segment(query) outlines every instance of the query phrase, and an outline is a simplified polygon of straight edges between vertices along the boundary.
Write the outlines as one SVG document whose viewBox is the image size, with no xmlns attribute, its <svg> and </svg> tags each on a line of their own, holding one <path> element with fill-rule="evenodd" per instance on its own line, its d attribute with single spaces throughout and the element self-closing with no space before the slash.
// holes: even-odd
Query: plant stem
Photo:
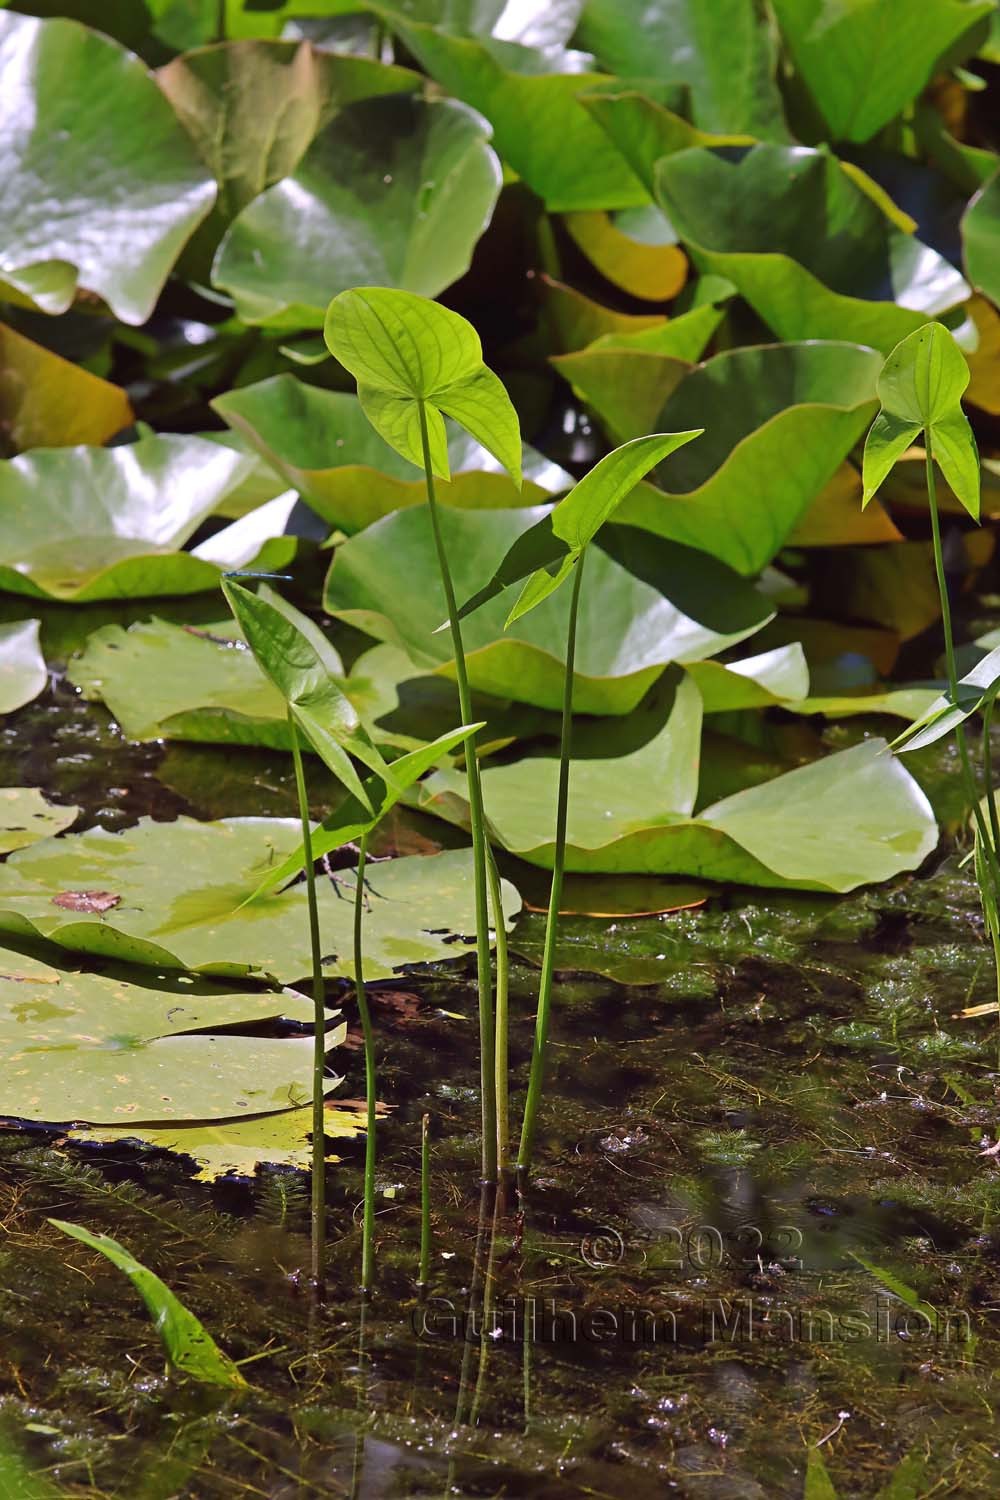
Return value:
<svg viewBox="0 0 1000 1500">
<path fill-rule="evenodd" d="M 477 934 L 477 974 L 480 1040 L 482 1137 L 482 1174 L 484 1182 L 493 1183 L 497 1177 L 496 1103 L 494 1091 L 494 1046 L 492 990 L 487 882 L 487 845 L 480 773 L 473 735 L 465 740 L 468 795 L 473 853 L 475 906 Z M 472 722 L 471 699 L 458 608 L 439 517 L 430 452 L 425 403 L 420 399 L 418 409 L 429 512 L 447 609 L 455 661 L 456 679 L 463 725 Z"/>
<path fill-rule="evenodd" d="M 432 1236 L 431 1229 L 430 1174 L 429 1127 L 430 1115 L 426 1113 L 422 1116 L 421 1129 L 421 1232 L 418 1283 L 419 1289 L 422 1295 L 428 1285 Z"/>
<path fill-rule="evenodd" d="M 984 774 L 991 839 L 994 850 L 1000 850 L 1000 821 L 993 793 L 992 750 L 990 737 L 996 698 L 991 697 L 984 708 L 982 749 Z"/>
<path fill-rule="evenodd" d="M 944 565 L 930 432 L 925 432 L 925 469 L 932 533 L 935 568 L 941 611 L 950 695 L 953 703 L 958 704 L 958 682 L 948 588 Z M 977 793 L 963 725 L 959 723 L 955 732 L 965 794 L 971 807 L 995 888 L 1000 889 L 1000 868 L 997 863 L 997 850 L 990 844 L 982 811 Z"/>
<path fill-rule="evenodd" d="M 311 1273 L 317 1288 L 322 1289 L 325 1273 L 325 1143 L 324 1082 L 326 1063 L 326 1032 L 325 983 L 322 967 L 322 951 L 309 809 L 301 749 L 295 720 L 289 707 L 287 713 L 302 834 L 313 978 L 314 1019 L 312 1143 L 311 1252 Z"/>
<path fill-rule="evenodd" d="M 555 841 L 550 897 L 540 980 L 533 1053 L 518 1156 L 518 1176 L 523 1186 L 531 1167 L 538 1110 L 542 1094 L 548 1037 L 565 856 L 572 730 L 572 712 L 578 608 L 585 556 L 583 551 L 576 566 L 570 602 L 563 698 Z"/>
<path fill-rule="evenodd" d="M 508 1045 L 509 1025 L 509 972 L 507 939 L 502 900 L 502 885 L 493 852 L 488 846 L 487 851 L 490 903 L 495 936 L 496 956 L 495 1055 L 494 1059 L 495 1079 L 496 1135 L 497 1144 L 498 1172 L 501 1180 L 510 1170 L 509 1079 L 509 1049 Z"/>
<path fill-rule="evenodd" d="M 354 966 L 355 990 L 363 1036 L 365 1059 L 367 1118 L 364 1182 L 361 1289 L 364 1294 L 370 1291 L 372 1281 L 376 1151 L 376 1087 L 377 1081 L 374 1034 L 363 974 L 363 920 L 365 896 L 365 871 L 367 852 L 367 832 L 360 839 L 354 906 Z"/>
</svg>

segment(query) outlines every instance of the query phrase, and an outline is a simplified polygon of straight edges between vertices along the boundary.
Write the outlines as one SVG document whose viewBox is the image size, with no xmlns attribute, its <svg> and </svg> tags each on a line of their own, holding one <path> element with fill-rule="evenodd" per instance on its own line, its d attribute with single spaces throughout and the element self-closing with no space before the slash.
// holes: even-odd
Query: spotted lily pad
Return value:
<svg viewBox="0 0 1000 1500">
<path fill-rule="evenodd" d="M 668 663 L 703 660 L 750 636 L 772 613 L 762 596 L 723 564 L 691 548 L 668 543 L 630 526 L 606 526 L 590 552 L 581 594 L 576 663 L 575 706 L 579 712 L 622 714 L 632 709 Z M 446 616 L 427 507 L 397 511 L 346 542 L 337 552 L 326 586 L 325 607 L 369 634 L 402 647 L 421 670 L 453 674 L 450 637 L 437 629 Z M 569 590 L 562 590 L 504 630 L 511 601 L 499 595 L 463 622 L 470 680 L 475 689 L 554 710 L 561 706 Z M 479 512 L 445 509 L 440 516 L 459 600 L 471 598 L 494 573 L 515 539 L 547 514 L 543 506 Z"/>
<path fill-rule="evenodd" d="M 255 561 L 264 569 L 284 566 L 295 553 L 296 540 L 282 535 L 281 514 L 260 534 L 260 511 L 231 525 L 190 554 L 180 550 L 201 522 L 239 482 L 251 464 L 238 452 L 193 436 L 148 435 L 133 444 L 108 449 L 83 446 L 36 450 L 0 464 L 0 504 L 5 516 L 0 545 L 0 589 L 35 596 L 77 601 L 197 592 L 217 586 L 221 570 Z"/>
<path fill-rule="evenodd" d="M 0 788 L 0 854 L 6 854 L 57 834 L 72 825 L 79 812 L 79 807 L 50 803 L 35 787 Z"/>
<path fill-rule="evenodd" d="M 41 693 L 47 685 L 48 675 L 39 644 L 40 620 L 28 619 L 0 625 L 0 713 L 9 713 L 31 701 Z"/>
<path fill-rule="evenodd" d="M 0 278 L 14 298 L 55 314 L 68 310 L 79 290 L 98 295 L 121 321 L 139 325 L 149 318 L 169 271 L 191 233 L 212 207 L 217 189 L 188 136 L 142 61 L 106 36 L 66 18 L 38 19 L 5 11 L 0 16 L 0 131 L 5 145 L 5 166 L 0 183 L 0 220 L 4 225 Z"/>
<path fill-rule="evenodd" d="M 701 700 L 694 682 L 685 677 L 662 727 L 637 749 L 617 758 L 574 758 L 571 775 L 566 868 L 575 872 L 674 874 L 765 886 L 844 891 L 915 868 L 935 846 L 938 831 L 927 798 L 882 741 L 874 739 L 748 788 L 694 813 L 698 788 Z M 558 760 L 538 755 L 506 765 L 484 767 L 483 786 L 488 818 L 501 845 L 532 863 L 551 868 L 555 834 L 554 813 Z M 419 806 L 456 821 L 464 816 L 461 775 L 444 770 L 420 786 Z"/>
<path fill-rule="evenodd" d="M 301 882 L 246 904 L 271 868 L 299 847 L 301 829 L 295 819 L 237 818 L 208 823 L 182 818 L 168 824 L 147 819 L 117 835 L 98 829 L 45 842 L 12 855 L 0 870 L 0 931 L 50 938 L 64 947 L 130 961 L 236 977 L 255 971 L 285 983 L 310 973 L 311 963 L 305 883 Z M 404 965 L 460 956 L 474 947 L 475 922 L 470 850 L 452 850 L 435 856 L 401 858 L 373 866 L 369 874 L 370 907 L 365 920 L 365 973 L 371 979 L 388 977 Z M 353 874 L 349 869 L 319 883 L 320 913 L 326 974 L 334 976 L 352 973 Z M 102 917 L 61 911 L 53 901 L 62 891 L 90 889 L 117 894 L 121 901 Z M 512 918 L 520 903 L 515 890 L 505 886 L 505 909 Z"/>
<path fill-rule="evenodd" d="M 306 385 L 291 375 L 285 373 L 215 398 L 213 408 L 252 445 L 327 522 L 351 534 L 394 510 L 426 501 L 424 476 L 380 437 L 365 415 L 356 396 Z M 439 484 L 438 497 L 443 503 L 468 508 L 498 508 L 532 504 L 572 487 L 572 476 L 529 446 L 523 449 L 524 487 L 519 491 L 499 461 L 462 429 L 452 426 L 447 443 L 451 480 Z"/>
</svg>

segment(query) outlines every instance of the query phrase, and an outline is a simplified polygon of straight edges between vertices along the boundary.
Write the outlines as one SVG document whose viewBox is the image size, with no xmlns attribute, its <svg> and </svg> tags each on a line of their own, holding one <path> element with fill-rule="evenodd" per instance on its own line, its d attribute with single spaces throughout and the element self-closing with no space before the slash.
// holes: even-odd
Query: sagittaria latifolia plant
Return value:
<svg viewBox="0 0 1000 1500">
<path fill-rule="evenodd" d="M 483 363 L 480 337 L 471 324 L 457 314 L 415 294 L 371 286 L 344 292 L 332 301 L 325 318 L 325 340 L 331 352 L 356 379 L 360 403 L 372 426 L 394 449 L 424 471 L 429 512 L 452 639 L 461 719 L 468 725 L 472 719 L 471 696 L 453 575 L 439 522 L 435 479 L 450 479 L 445 416 L 455 420 L 504 465 L 516 485 L 521 486 L 521 438 L 517 416 L 501 380 Z M 479 768 L 472 733 L 468 734 L 465 756 L 473 854 L 477 932 L 477 971 L 481 1065 L 482 1179 L 493 1182 L 508 1147 L 498 1130 L 497 1092 L 506 1088 L 506 1068 L 497 1057 L 493 1009 L 489 911 L 492 886 L 494 929 L 502 936 L 504 919 L 499 903 L 499 882 L 491 868 Z M 503 1137 L 506 1110 L 500 1105 L 500 1133 Z M 503 994 L 497 997 L 504 1034 Z"/>
<path fill-rule="evenodd" d="M 530 1169 L 538 1114 L 544 1081 L 566 846 L 572 730 L 574 670 L 579 603 L 587 548 L 636 484 L 662 459 L 697 436 L 703 428 L 670 434 L 654 434 L 628 442 L 603 458 L 552 511 L 513 544 L 490 581 L 460 609 L 459 618 L 464 617 L 513 584 L 523 581 L 523 588 L 507 619 L 507 626 L 530 611 L 572 577 L 566 645 L 552 877 L 536 1015 L 536 1025 L 530 1075 L 518 1155 L 518 1172 L 523 1181 Z"/>
<path fill-rule="evenodd" d="M 893 743 L 900 751 L 917 750 L 954 731 L 966 804 L 972 809 L 975 833 L 974 856 L 976 877 L 985 918 L 993 946 L 1000 998 L 1000 829 L 993 791 L 990 733 L 996 696 L 1000 686 L 1000 650 L 992 651 L 964 678 L 958 679 L 951 613 L 943 551 L 935 471 L 936 462 L 958 501 L 976 522 L 980 515 L 980 465 L 976 442 L 960 401 L 971 379 L 966 360 L 948 329 L 933 321 L 898 343 L 886 360 L 876 386 L 881 408 L 867 436 L 863 461 L 863 506 L 868 504 L 903 453 L 923 435 L 926 483 L 936 577 L 940 601 L 948 684 L 947 691 Z M 986 795 L 980 802 L 964 722 L 979 712 L 983 719 L 981 746 Z"/>
<path fill-rule="evenodd" d="M 314 862 L 332 849 L 359 840 L 355 881 L 353 945 L 355 989 L 364 1040 L 367 1120 L 361 1286 L 367 1292 L 372 1281 L 376 1140 L 377 1073 L 374 1035 L 364 982 L 363 937 L 368 839 L 370 832 L 410 785 L 468 734 L 466 725 L 387 765 L 337 681 L 339 664 L 320 628 L 263 583 L 257 595 L 231 577 L 222 581 L 225 595 L 246 642 L 262 670 L 285 699 L 303 843 L 251 896 L 251 901 L 304 871 L 306 877 L 313 976 L 314 1018 L 312 1160 L 312 1273 L 317 1286 L 322 1285 L 325 1268 L 325 1199 L 324 1080 L 326 1064 L 326 1018 L 322 944 Z M 314 842 L 300 735 L 347 789 L 348 797 L 325 827 L 323 840 Z M 375 773 L 362 783 L 351 759 L 352 754 Z"/>
</svg>

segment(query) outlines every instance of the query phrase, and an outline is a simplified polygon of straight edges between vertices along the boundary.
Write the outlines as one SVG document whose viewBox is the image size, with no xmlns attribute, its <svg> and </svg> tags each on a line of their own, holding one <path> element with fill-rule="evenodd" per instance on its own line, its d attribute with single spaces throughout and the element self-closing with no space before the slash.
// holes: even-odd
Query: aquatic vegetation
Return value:
<svg viewBox="0 0 1000 1500">
<path fill-rule="evenodd" d="M 0 626 L 0 713 L 8 713 L 31 701 L 44 690 L 48 679 L 46 667 L 39 643 L 40 622 L 35 618 Z"/>
</svg>

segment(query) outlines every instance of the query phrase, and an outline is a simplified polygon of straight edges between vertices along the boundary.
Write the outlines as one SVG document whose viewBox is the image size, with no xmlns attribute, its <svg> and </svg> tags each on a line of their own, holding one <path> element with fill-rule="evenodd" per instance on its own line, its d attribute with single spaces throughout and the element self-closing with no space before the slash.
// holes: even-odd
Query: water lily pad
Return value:
<svg viewBox="0 0 1000 1500">
<path fill-rule="evenodd" d="M 689 100 L 691 119 L 696 127 L 715 132 L 745 132 L 763 139 L 788 139 L 776 79 L 777 37 L 760 9 L 736 0 L 653 0 L 636 7 L 617 0 L 588 0 L 577 36 L 577 44 L 594 53 L 607 71 L 628 77 L 653 78 L 664 84 L 682 86 Z"/>
<path fill-rule="evenodd" d="M 228 221 L 260 193 L 293 171 L 318 132 L 340 108 L 356 100 L 387 93 L 410 92 L 419 87 L 419 76 L 409 70 L 387 65 L 366 57 L 340 55 L 313 47 L 307 42 L 247 39 L 199 47 L 176 58 L 158 71 L 158 81 L 216 179 L 220 190 L 215 214 Z"/>
<path fill-rule="evenodd" d="M 285 329 L 322 328 L 328 302 L 339 293 L 357 285 L 392 286 L 434 298 L 467 271 L 475 244 L 489 222 L 500 186 L 501 166 L 488 144 L 489 127 L 475 112 L 452 100 L 423 101 L 402 94 L 352 103 L 320 133 L 293 173 L 259 195 L 237 216 L 219 248 L 212 271 L 214 284 L 233 295 L 243 321 Z"/>
<path fill-rule="evenodd" d="M 755 136 L 741 132 L 711 132 L 700 129 L 669 105 L 665 97 L 651 97 L 656 90 L 643 80 L 643 92 L 624 83 L 610 84 L 580 96 L 580 102 L 621 153 L 652 196 L 654 190 L 656 163 L 665 156 L 695 147 L 749 146 L 755 143 Z"/>
<path fill-rule="evenodd" d="M 426 501 L 424 477 L 381 438 L 366 417 L 356 396 L 306 385 L 288 373 L 217 397 L 212 404 L 218 413 L 251 443 L 327 522 L 351 534 L 391 511 Z M 452 425 L 447 448 L 452 479 L 439 485 L 438 496 L 443 503 L 474 508 L 498 508 L 532 504 L 570 488 L 573 476 L 529 447 L 523 448 L 524 486 L 519 491 L 501 464 L 463 430 Z"/>
<path fill-rule="evenodd" d="M 0 453 L 4 457 L 32 447 L 68 445 L 78 443 L 101 444 L 129 425 L 133 416 L 126 392 L 10 328 L 0 323 Z"/>
<path fill-rule="evenodd" d="M 963 216 L 962 233 L 966 269 L 971 283 L 995 304 L 1000 305 L 1000 272 L 997 267 L 1000 256 L 1000 172 L 997 172 L 972 198 Z"/>
<path fill-rule="evenodd" d="M 656 169 L 656 198 L 700 268 L 728 278 L 781 339 L 850 339 L 888 353 L 901 339 L 928 320 L 963 301 L 970 294 L 966 282 L 941 256 L 913 236 L 903 234 L 829 152 L 767 143 L 742 151 L 687 150 L 661 160 Z M 822 236 L 813 232 L 818 216 L 831 228 Z"/>
<path fill-rule="evenodd" d="M 806 697 L 809 691 L 809 671 L 801 645 L 794 643 L 743 660 L 724 663 L 709 661 L 689 664 L 686 670 L 698 687 L 705 713 L 737 711 L 744 709 L 779 705 L 787 707 Z"/>
<path fill-rule="evenodd" d="M 244 905 L 274 864 L 296 849 L 302 833 L 296 819 L 238 818 L 203 824 L 184 817 L 169 824 L 146 819 L 119 835 L 98 829 L 49 841 L 12 855 L 0 871 L 0 930 L 47 937 L 65 947 L 124 960 L 236 977 L 257 971 L 285 983 L 311 972 L 305 882 Z M 370 905 L 365 921 L 365 970 L 367 978 L 387 978 L 403 965 L 461 956 L 474 946 L 475 922 L 469 850 L 453 850 L 434 856 L 397 859 L 372 867 Z M 320 915 L 328 976 L 352 973 L 353 874 L 349 870 L 320 883 Z M 91 889 L 118 894 L 121 902 L 104 917 L 87 917 L 60 910 L 53 901 L 60 893 Z M 505 908 L 512 917 L 520 902 L 509 884 L 505 890 Z"/>
<path fill-rule="evenodd" d="M 505 161 L 544 202 L 551 212 L 635 207 L 649 202 L 647 192 L 629 166 L 577 98 L 583 90 L 608 83 L 607 77 L 597 72 L 558 72 L 551 56 L 525 47 L 503 47 L 486 40 L 454 35 L 425 24 L 405 21 L 393 15 L 387 18 L 421 65 L 445 90 L 480 111 L 493 125 L 495 146 Z"/>
<path fill-rule="evenodd" d="M 566 869 L 577 872 L 673 874 L 756 885 L 844 891 L 915 868 L 935 846 L 938 832 L 930 806 L 919 787 L 880 740 L 872 740 L 748 788 L 692 814 L 697 791 L 701 704 L 696 686 L 686 678 L 662 729 L 637 750 L 614 759 L 573 759 L 570 789 Z M 483 770 L 484 796 L 489 819 L 500 844 L 527 861 L 549 868 L 552 862 L 557 758 L 538 756 Z M 438 772 L 420 787 L 419 806 L 453 820 L 460 815 L 463 781 L 454 771 Z"/>
<path fill-rule="evenodd" d="M 10 294 L 51 314 L 67 311 L 79 291 L 97 294 L 124 323 L 141 324 L 148 319 L 168 274 L 187 239 L 212 206 L 217 191 L 192 142 L 141 60 L 102 34 L 63 17 L 42 20 L 5 11 L 0 16 L 0 93 L 6 162 L 0 189 L 0 217 L 5 225 L 0 261 L 0 278 Z"/>
<path fill-rule="evenodd" d="M 668 301 L 680 292 L 687 277 L 687 261 L 668 222 L 654 206 L 613 215 L 596 211 L 569 214 L 565 220 L 566 228 L 577 246 L 608 281 L 634 296 L 653 301 Z"/>
<path fill-rule="evenodd" d="M 57 834 L 71 826 L 80 810 L 77 806 L 52 804 L 36 788 L 22 787 L 0 787 L 0 854 L 6 854 Z"/>
<path fill-rule="evenodd" d="M 47 669 L 39 646 L 40 620 L 28 619 L 0 625 L 0 713 L 9 713 L 31 701 L 45 689 L 48 681 Z"/>
<path fill-rule="evenodd" d="M 67 1139 L 78 1143 L 107 1145 L 125 1143 L 171 1152 L 192 1159 L 197 1168 L 193 1180 L 211 1182 L 228 1175 L 252 1177 L 261 1164 L 311 1170 L 312 1105 L 244 1119 L 213 1121 L 155 1127 L 124 1126 L 75 1129 L 67 1132 Z M 366 1118 L 361 1110 L 339 1107 L 331 1100 L 325 1110 L 325 1135 L 334 1138 L 350 1138 L 363 1132 Z M 340 1160 L 330 1148 L 326 1153 L 326 1161 Z"/>
<path fill-rule="evenodd" d="M 823 0 L 776 0 L 775 11 L 799 78 L 805 83 L 825 122 L 830 140 L 866 142 L 912 102 L 930 80 L 945 52 L 952 63 L 976 50 L 980 21 L 992 11 L 990 3 L 966 3 L 962 0 L 926 0 L 917 8 L 905 0 L 879 0 L 879 5 Z M 955 49 L 965 35 L 969 38 L 967 49 Z"/>
<path fill-rule="evenodd" d="M 237 452 L 192 436 L 147 434 L 136 443 L 109 449 L 83 446 L 36 450 L 0 464 L 0 502 L 5 518 L 0 547 L 0 589 L 33 596 L 78 601 L 163 594 L 186 594 L 216 587 L 222 568 L 243 566 L 254 558 L 265 568 L 282 566 L 295 554 L 295 538 L 281 536 L 278 516 L 265 532 L 276 539 L 264 542 L 256 532 L 261 520 L 250 516 L 213 537 L 194 554 L 178 550 L 241 478 L 249 463 Z"/>
<path fill-rule="evenodd" d="M 686 429 L 695 411 L 706 430 L 701 440 L 670 456 L 656 469 L 657 487 L 645 483 L 619 508 L 619 519 L 711 553 L 742 574 L 755 575 L 777 554 L 865 429 L 876 409 L 875 383 L 883 362 L 876 351 L 855 344 L 814 342 L 757 346 L 727 351 L 690 371 L 668 398 L 653 425 L 666 431 Z"/>
<path fill-rule="evenodd" d="M 580 713 L 628 713 L 668 663 L 705 659 L 749 636 L 771 616 L 767 603 L 756 590 L 706 553 L 662 541 L 630 526 L 606 526 L 591 551 L 581 593 L 574 700 Z M 337 552 L 326 584 L 326 608 L 376 638 L 401 646 L 419 669 L 454 675 L 450 637 L 437 629 L 447 616 L 426 506 L 396 512 L 346 542 Z M 477 690 L 555 710 L 561 703 L 569 591 L 560 591 L 504 631 L 510 601 L 500 594 L 462 623 L 471 682 Z M 492 576 L 514 540 L 546 514 L 543 506 L 520 509 L 474 512 L 446 509 L 440 515 L 458 599 L 468 599 Z"/>
</svg>

